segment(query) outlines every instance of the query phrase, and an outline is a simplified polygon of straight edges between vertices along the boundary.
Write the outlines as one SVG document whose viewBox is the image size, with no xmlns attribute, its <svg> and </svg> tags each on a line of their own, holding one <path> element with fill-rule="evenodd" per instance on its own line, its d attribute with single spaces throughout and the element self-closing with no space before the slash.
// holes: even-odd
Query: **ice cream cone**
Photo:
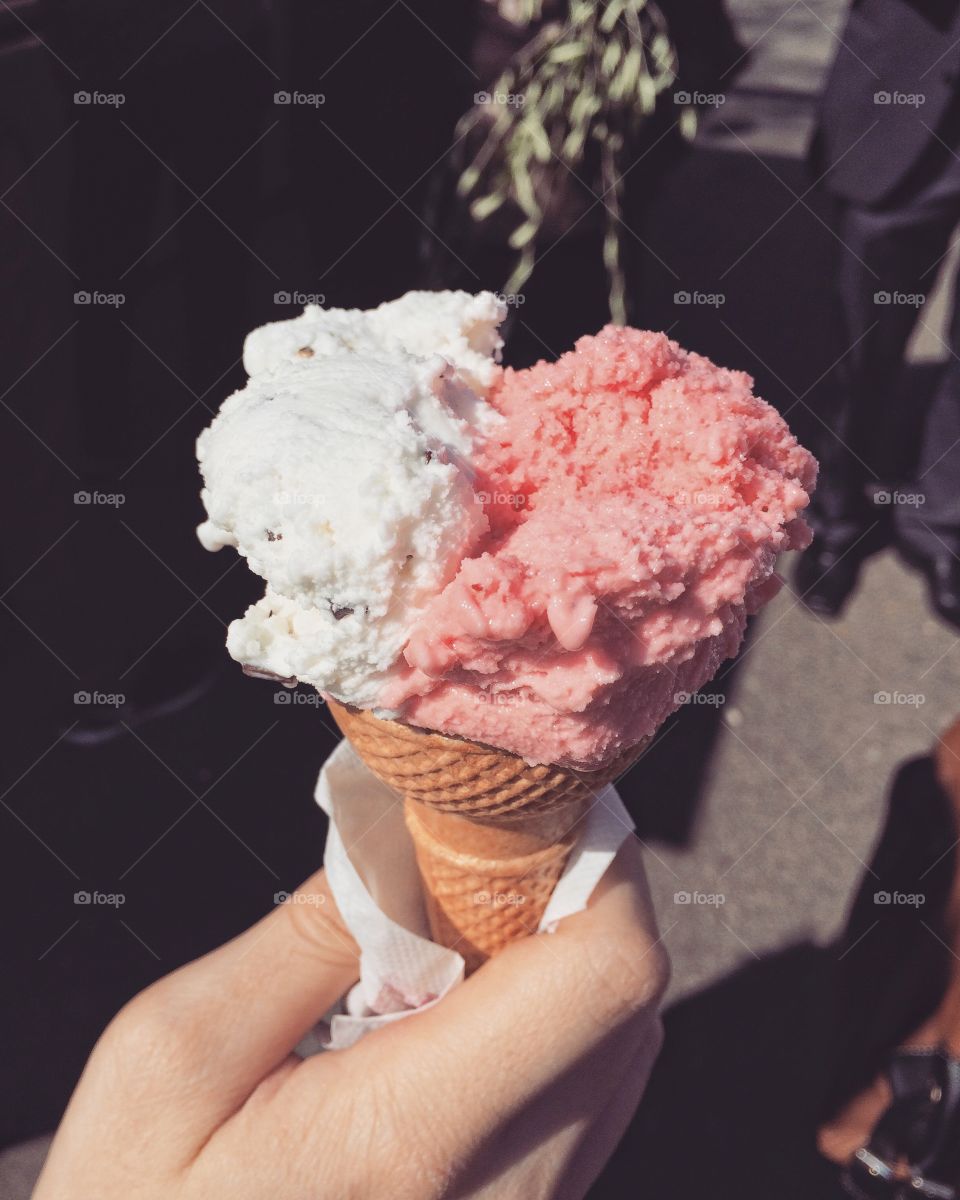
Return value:
<svg viewBox="0 0 960 1200">
<path fill-rule="evenodd" d="M 601 787 L 623 773 L 639 756 L 646 743 L 634 745 L 599 772 L 582 772 L 554 765 L 532 766 L 516 755 L 473 742 L 377 718 L 369 712 L 347 708 L 330 699 L 331 714 L 371 772 L 404 797 L 406 823 L 414 841 L 433 940 L 463 954 L 469 972 L 513 940 L 535 932 L 579 834 L 587 811 Z"/>
</svg>

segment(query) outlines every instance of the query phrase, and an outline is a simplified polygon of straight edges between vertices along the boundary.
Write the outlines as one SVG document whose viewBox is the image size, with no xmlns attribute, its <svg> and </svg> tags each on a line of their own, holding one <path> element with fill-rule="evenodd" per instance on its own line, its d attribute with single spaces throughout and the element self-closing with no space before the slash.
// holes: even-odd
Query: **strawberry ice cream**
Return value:
<svg viewBox="0 0 960 1200">
<path fill-rule="evenodd" d="M 816 465 L 774 409 L 752 394 L 750 377 L 683 350 L 663 334 L 608 327 L 553 363 L 503 372 L 493 361 L 497 343 L 491 308 L 483 344 L 472 337 L 468 367 L 462 342 L 438 337 L 434 356 L 426 330 L 406 317 L 373 347 L 338 336 L 322 372 L 303 370 L 282 353 L 225 406 L 231 420 L 215 422 L 202 441 L 208 510 L 207 545 L 233 541 L 267 580 L 267 596 L 231 627 L 228 645 L 233 655 L 257 672 L 305 681 L 337 699 L 414 725 L 507 749 L 529 760 L 596 770 L 648 735 L 740 647 L 747 618 L 777 592 L 776 555 L 805 546 L 810 536 L 801 516 L 815 482 Z M 375 370 L 409 383 L 393 385 L 389 405 L 377 399 L 375 376 L 354 380 L 348 363 L 376 355 Z M 464 294 L 440 294 L 433 306 L 449 327 L 452 312 L 474 320 Z M 252 480 L 265 494 L 282 480 L 284 505 L 273 504 L 267 525 Z M 350 382 L 339 403 L 353 411 L 362 394 L 371 425 L 339 418 L 337 392 Z M 398 538 L 388 515 L 423 524 L 424 536 Z M 330 466 L 335 486 L 322 485 L 324 446 L 353 467 Z M 353 475 L 384 495 L 376 504 L 349 492 Z M 289 423 L 289 436 L 273 438 L 269 404 Z M 389 413 L 397 435 L 380 434 L 376 412 Z M 366 514 L 362 531 L 348 518 L 352 506 Z M 243 462 L 246 483 L 232 478 L 230 462 Z M 312 498 L 313 511 L 297 510 L 299 494 Z M 273 346 L 276 336 L 268 331 L 254 345 Z M 469 420 L 463 419 L 465 392 L 471 391 Z M 330 511 L 315 511 L 324 494 Z"/>
<path fill-rule="evenodd" d="M 679 348 L 663 334 L 609 327 L 554 363 L 505 373 L 489 400 L 506 419 L 504 428 L 487 440 L 474 460 L 491 532 L 413 626 L 403 657 L 407 667 L 382 689 L 381 704 L 413 724 L 512 749 L 529 760 L 595 768 L 654 731 L 687 695 L 702 687 L 740 646 L 747 618 L 776 593 L 775 559 L 780 552 L 806 546 L 810 532 L 799 516 L 815 483 L 816 461 L 795 441 L 778 412 L 751 393 L 752 380 Z"/>
</svg>

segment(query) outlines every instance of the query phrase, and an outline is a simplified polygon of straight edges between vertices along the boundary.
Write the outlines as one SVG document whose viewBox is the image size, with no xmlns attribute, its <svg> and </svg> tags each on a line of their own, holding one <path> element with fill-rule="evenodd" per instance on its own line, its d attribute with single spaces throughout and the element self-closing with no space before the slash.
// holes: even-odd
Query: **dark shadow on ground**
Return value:
<svg viewBox="0 0 960 1200">
<path fill-rule="evenodd" d="M 955 867 L 955 827 L 948 802 L 935 780 L 929 758 L 906 762 L 894 779 L 886 824 L 838 942 L 824 949 L 802 944 L 749 965 L 713 986 L 673 1006 L 666 1014 L 666 1042 L 640 1109 L 611 1163 L 590 1194 L 598 1200 L 655 1196 L 660 1200 L 687 1200 L 705 1195 L 722 1200 L 828 1200 L 843 1195 L 834 1171 L 816 1152 L 815 1133 L 825 1116 L 871 1079 L 887 1052 L 932 1010 L 944 984 L 946 952 L 938 941 L 942 911 Z M 897 894 L 922 894 L 921 907 L 876 899 Z"/>
<path fill-rule="evenodd" d="M 800 946 L 750 966 L 700 994 L 673 1007 L 666 1017 L 666 1042 L 644 1100 L 624 1140 L 590 1195 L 598 1200 L 633 1200 L 640 1194 L 664 1200 L 687 1200 L 702 1196 L 725 1200 L 822 1200 L 841 1194 L 827 1165 L 819 1160 L 813 1142 L 816 1116 L 830 1066 L 823 1047 L 830 1025 L 829 997 L 830 965 L 828 953 L 809 946 Z"/>
<path fill-rule="evenodd" d="M 706 772 L 722 727 L 724 707 L 734 698 L 739 662 L 749 645 L 747 639 L 738 659 L 725 665 L 722 682 L 710 684 L 699 693 L 700 700 L 686 704 L 665 722 L 642 757 L 617 783 L 618 790 L 636 824 L 639 836 L 645 840 L 661 841 L 680 847 L 688 845 L 692 839 Z"/>
</svg>

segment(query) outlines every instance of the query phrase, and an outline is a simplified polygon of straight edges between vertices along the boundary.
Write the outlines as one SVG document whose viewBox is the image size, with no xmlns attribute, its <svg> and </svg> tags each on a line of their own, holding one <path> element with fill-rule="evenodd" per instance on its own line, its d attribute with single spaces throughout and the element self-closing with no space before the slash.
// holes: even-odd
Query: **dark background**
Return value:
<svg viewBox="0 0 960 1200">
<path fill-rule="evenodd" d="M 232 553 L 204 554 L 192 532 L 202 515 L 192 443 L 224 397 L 244 380 L 239 361 L 243 335 L 256 324 L 297 314 L 276 292 L 322 294 L 329 306 L 370 306 L 426 281 L 500 289 L 508 268 L 496 247 L 472 246 L 459 257 L 439 241 L 429 214 L 456 122 L 484 80 L 471 65 L 478 25 L 473 7 L 420 0 L 267 6 L 199 2 L 193 5 L 99 6 L 72 15 L 68 4 L 18 3 L 0 9 L 0 233 L 3 249 L 0 416 L 6 467 L 1 476 L 7 513 L 0 555 L 0 640 L 7 676 L 0 824 L 0 1062 L 0 1147 L 53 1128 L 98 1031 L 134 991 L 250 924 L 320 863 L 325 821 L 311 798 L 318 767 L 336 740 L 322 707 L 276 703 L 272 685 L 245 679 L 223 651 L 224 627 L 261 589 Z M 805 439 L 838 352 L 822 295 L 834 252 L 825 200 L 814 194 L 769 229 L 787 194 L 809 186 L 795 157 L 757 159 L 705 143 L 686 151 L 670 133 L 630 175 L 630 285 L 639 320 L 726 364 L 744 366 Z M 644 1107 L 599 1194 L 632 1194 L 652 1172 L 658 1195 L 810 1196 L 832 1186 L 811 1154 L 814 1113 L 825 1091 L 833 964 L 801 946 L 675 1008 L 668 1020 L 675 1032 Z M 589 219 L 547 248 L 511 324 L 506 359 L 518 365 L 558 353 L 606 319 L 598 224 Z M 688 836 L 714 734 L 716 708 L 684 711 L 681 729 L 645 758 L 621 786 L 644 835 L 681 844 Z M 152 675 L 196 680 L 197 701 L 98 747 L 73 746 L 61 736 L 78 718 L 77 691 L 128 692 Z M 720 1119 L 735 1094 L 745 1121 L 792 1130 L 780 1151 L 751 1164 L 745 1139 Z M 797 1038 L 771 1060 L 757 1011 L 797 1023 Z M 723 309 L 677 306 L 673 294 L 685 287 L 726 292 Z M 75 892 L 122 892 L 121 909 L 77 906 Z M 123 495 L 120 507 L 75 504 L 75 493 L 98 489 Z M 123 93 L 121 107 L 74 103 L 80 90 Z M 318 107 L 275 104 L 275 92 L 323 92 Z M 75 303 L 79 291 L 124 294 L 119 308 Z M 733 289 L 721 276 L 747 250 Z"/>
</svg>

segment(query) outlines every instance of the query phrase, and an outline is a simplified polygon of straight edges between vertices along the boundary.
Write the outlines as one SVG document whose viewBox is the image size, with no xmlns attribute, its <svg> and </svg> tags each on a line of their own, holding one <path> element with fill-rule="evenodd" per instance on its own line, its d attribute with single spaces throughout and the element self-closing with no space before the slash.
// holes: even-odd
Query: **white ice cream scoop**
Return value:
<svg viewBox="0 0 960 1200">
<path fill-rule="evenodd" d="M 370 314 L 333 312 L 322 335 L 315 319 L 311 354 L 285 353 L 295 343 L 305 346 L 302 328 L 291 341 L 290 328 L 304 319 L 268 326 L 247 338 L 248 366 L 259 368 L 243 388 L 229 397 L 196 445 L 208 518 L 197 530 L 208 550 L 232 544 L 267 582 L 266 596 L 230 627 L 227 647 L 234 658 L 260 673 L 311 682 L 351 704 L 372 704 L 427 601 L 446 584 L 489 526 L 475 491 L 470 463 L 474 442 L 499 419 L 450 356 L 413 354 L 400 343 L 396 316 L 410 309 L 398 300 L 389 323 L 393 333 L 380 337 Z M 454 294 L 442 294 L 433 307 L 460 311 L 460 327 L 470 324 Z M 492 377 L 496 320 L 484 333 Z M 495 298 L 473 308 L 502 316 Z M 464 333 L 461 362 L 477 354 Z M 455 319 L 449 318 L 445 345 L 452 346 Z M 353 349 L 343 340 L 352 327 Z"/>
</svg>

